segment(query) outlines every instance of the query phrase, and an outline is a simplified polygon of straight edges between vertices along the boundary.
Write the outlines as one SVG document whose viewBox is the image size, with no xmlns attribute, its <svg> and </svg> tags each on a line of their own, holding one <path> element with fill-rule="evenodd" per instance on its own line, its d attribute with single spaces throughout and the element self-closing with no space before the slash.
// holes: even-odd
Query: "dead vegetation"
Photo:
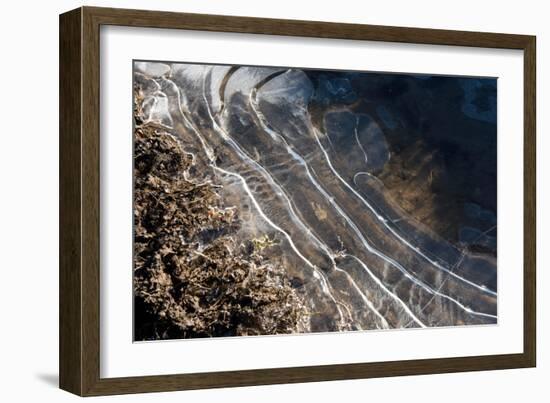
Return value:
<svg viewBox="0 0 550 403">
<path fill-rule="evenodd" d="M 307 312 L 297 291 L 292 288 L 283 268 L 278 263 L 269 260 L 263 252 L 275 243 L 266 235 L 260 238 L 237 242 L 235 235 L 239 229 L 239 213 L 234 207 L 225 206 L 219 195 L 220 187 L 209 182 L 196 183 L 183 175 L 192 164 L 192 156 L 186 153 L 177 139 L 169 133 L 152 125 L 143 123 L 140 106 L 142 99 L 140 91 L 136 89 L 135 97 L 134 166 L 134 294 L 135 340 L 150 340 L 241 335 L 260 335 L 298 332 L 307 320 Z"/>
</svg>

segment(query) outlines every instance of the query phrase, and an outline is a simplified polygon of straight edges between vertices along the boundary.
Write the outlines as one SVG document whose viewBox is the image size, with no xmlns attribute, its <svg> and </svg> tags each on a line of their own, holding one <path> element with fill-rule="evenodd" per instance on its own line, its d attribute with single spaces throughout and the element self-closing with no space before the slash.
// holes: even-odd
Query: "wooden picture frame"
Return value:
<svg viewBox="0 0 550 403">
<path fill-rule="evenodd" d="M 86 7 L 82 7 L 60 15 L 60 346 L 60 388 L 82 396 L 101 395 L 319 381 L 533 367 L 536 363 L 536 219 L 535 214 L 536 200 L 535 119 L 536 107 L 536 42 L 534 36 L 319 22 L 286 20 Z M 101 378 L 100 373 L 99 254 L 100 240 L 99 103 L 100 41 L 100 25 L 110 25 L 294 36 L 475 47 L 523 50 L 524 54 L 524 278 L 524 306 L 523 353 L 498 355 L 284 368 L 117 378 Z"/>
</svg>

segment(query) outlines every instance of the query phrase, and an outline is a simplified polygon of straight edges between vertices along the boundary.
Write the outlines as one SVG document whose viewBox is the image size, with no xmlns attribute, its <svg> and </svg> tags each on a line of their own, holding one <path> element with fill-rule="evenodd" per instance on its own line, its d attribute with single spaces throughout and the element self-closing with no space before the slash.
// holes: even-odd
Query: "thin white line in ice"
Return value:
<svg viewBox="0 0 550 403">
<path fill-rule="evenodd" d="M 466 249 L 465 249 L 461 252 L 461 256 L 455 263 L 451 268 L 451 270 L 453 270 L 458 267 L 460 266 L 466 256 Z M 482 233 L 477 237 L 475 241 L 479 240 L 481 237 L 493 230 L 497 226 L 492 226 L 492 227 L 488 229 Z M 435 294 L 425 305 L 420 309 L 420 312 L 423 312 L 426 308 L 433 300 L 435 298 Z M 438 288 L 438 292 L 441 289 L 449 277 L 446 277 L 445 279 Z"/>
<path fill-rule="evenodd" d="M 298 249 L 295 245 L 292 239 L 288 233 L 276 224 L 264 213 L 261 207 L 253 195 L 246 181 L 242 176 L 238 174 L 224 169 L 214 165 L 210 165 L 213 169 L 221 172 L 227 175 L 232 176 L 240 180 L 245 191 L 249 197 L 256 208 L 261 217 L 273 228 L 277 231 L 284 235 L 291 247 L 294 251 L 309 267 L 313 269 L 317 269 L 316 265 L 310 262 Z"/>
<path fill-rule="evenodd" d="M 193 131 L 199 140 L 204 150 L 209 161 L 214 161 L 214 155 L 213 151 L 209 145 L 208 145 L 203 137 L 200 133 L 195 127 L 195 125 L 190 122 L 183 111 L 183 106 L 181 101 L 182 95 L 178 86 L 171 80 L 163 77 L 163 81 L 167 82 L 173 87 L 177 94 L 177 107 L 178 111 L 183 119 L 184 123 Z"/>
<path fill-rule="evenodd" d="M 420 280 L 410 274 L 403 266 L 393 259 L 390 258 L 381 252 L 372 247 L 366 240 L 352 221 L 349 225 L 358 231 L 358 235 L 363 242 L 366 248 L 372 253 L 381 258 L 402 272 L 409 279 L 419 286 L 423 288 L 431 294 L 437 295 L 454 303 L 462 309 L 471 314 L 485 317 L 498 318 L 494 315 L 475 311 L 460 302 L 454 298 L 435 290 Z M 317 131 L 317 129 L 313 128 L 313 133 L 324 155 L 328 165 L 335 176 L 349 189 L 359 197 L 362 198 L 339 174 L 334 168 L 331 162 L 327 152 L 321 143 Z"/>
<path fill-rule="evenodd" d="M 345 184 L 375 215 L 378 220 L 393 234 L 415 253 L 419 255 L 427 261 L 436 267 L 461 281 L 482 291 L 495 296 L 498 294 L 485 286 L 477 284 L 469 280 L 458 275 L 454 271 L 443 266 L 438 262 L 429 257 L 418 247 L 414 246 L 408 241 L 397 233 L 392 227 L 388 225 L 387 220 L 383 217 L 358 193 L 344 181 Z M 358 137 L 358 120 L 356 117 L 356 125 L 354 129 L 356 140 L 365 157 L 365 162 L 368 162 L 367 154 Z M 353 180 L 356 185 L 356 177 L 362 174 L 366 175 L 380 182 L 376 177 L 367 172 L 357 172 L 354 176 Z M 392 220 L 393 224 L 399 220 Z M 330 138 L 328 135 L 327 138 L 330 142 Z"/>
<path fill-rule="evenodd" d="M 357 143 L 364 155 L 365 159 L 365 163 L 368 164 L 368 158 L 367 153 L 360 141 L 359 139 L 358 132 L 359 121 L 359 117 L 356 116 L 356 121 L 354 130 L 355 138 Z"/>
<path fill-rule="evenodd" d="M 318 269 L 317 266 L 310 262 L 299 250 L 294 243 L 290 235 L 270 219 L 263 211 L 261 207 L 253 195 L 245 179 L 241 175 L 224 169 L 211 164 L 210 166 L 215 170 L 219 171 L 227 175 L 232 176 L 240 180 L 243 188 L 247 194 L 260 215 L 271 227 L 282 234 L 287 240 L 289 244 L 298 257 L 302 260 L 313 270 L 313 274 L 321 283 L 323 290 L 327 295 L 331 295 L 326 279 L 318 273 Z M 335 300 L 333 301 L 338 305 Z"/>
<path fill-rule="evenodd" d="M 211 148 L 195 126 L 185 115 L 181 101 L 181 94 L 178 86 L 172 81 L 168 79 L 163 79 L 172 85 L 176 90 L 178 97 L 178 110 L 187 126 L 193 131 L 198 138 L 210 162 L 210 166 L 218 169 L 222 169 L 216 167 L 214 160 L 214 155 Z M 336 300 L 328 288 L 327 281 L 323 274 L 319 274 L 319 269 L 315 266 L 313 266 L 313 275 L 320 283 L 324 293 L 328 295 L 335 304 L 342 321 L 343 321 L 343 315 L 338 302 Z M 206 105 L 211 119 L 213 119 L 208 104 Z M 226 136 L 221 136 L 226 140 L 231 140 Z M 347 307 L 346 308 L 350 317 L 352 316 Z M 214 120 L 212 124 L 216 124 Z"/>
<path fill-rule="evenodd" d="M 362 239 L 362 236 L 357 228 L 351 220 L 334 200 L 334 197 L 328 194 L 311 174 L 308 164 L 299 154 L 295 152 L 281 135 L 273 130 L 263 121 L 261 116 L 256 113 L 258 109 L 255 100 L 256 92 L 254 88 L 249 97 L 250 104 L 258 119 L 263 130 L 267 132 L 271 137 L 275 137 L 283 141 L 289 154 L 301 165 L 305 168 L 306 173 L 310 181 L 330 204 L 334 207 L 341 216 L 347 221 L 350 226 L 355 227 L 357 235 Z M 400 303 L 419 326 L 426 327 L 411 311 L 402 300 L 385 287 L 382 288 L 388 293 L 391 294 L 392 298 Z M 373 274 L 363 262 L 361 262 L 363 267 L 372 278 Z M 377 284 L 383 285 L 379 279 L 376 279 Z M 358 257 L 352 256 L 354 257 L 359 261 Z"/>
<path fill-rule="evenodd" d="M 464 282 L 486 293 L 496 296 L 498 294 L 482 285 L 477 284 L 467 279 L 460 276 L 442 265 L 438 262 L 432 259 L 420 250 L 420 248 L 414 246 L 408 241 L 400 235 L 388 224 L 386 219 L 379 214 L 370 203 L 369 203 L 351 186 L 342 178 L 338 175 L 336 175 L 345 186 L 353 192 L 388 230 L 408 247 L 427 261 L 441 270 L 456 278 L 460 281 Z M 355 134 L 358 143 L 365 156 L 365 161 L 367 161 L 367 155 L 357 136 L 357 123 L 356 121 Z M 323 148 L 323 150 L 327 156 L 328 154 Z M 354 175 L 362 174 L 360 172 Z M 355 175 L 354 177 L 354 183 L 355 181 Z M 367 173 L 366 174 L 371 175 Z"/>
<path fill-rule="evenodd" d="M 341 269 L 335 264 L 334 265 L 335 270 L 339 271 L 345 274 L 349 279 L 352 285 L 363 300 L 363 301 L 367 306 L 380 320 L 382 324 L 382 327 L 386 329 L 390 328 L 389 324 L 382 314 L 378 311 L 374 305 L 362 291 L 353 279 L 345 270 Z"/>
<path fill-rule="evenodd" d="M 378 277 L 374 275 L 367 265 L 358 258 L 356 256 L 347 254 L 346 256 L 348 256 L 352 258 L 358 262 L 375 282 L 402 306 L 405 311 L 413 320 L 415 322 L 422 328 L 428 327 L 422 323 L 415 315 L 407 305 L 398 297 L 388 289 Z M 411 322 L 406 325 L 408 326 Z"/>
<path fill-rule="evenodd" d="M 239 174 L 230 172 L 211 164 L 212 167 L 218 170 L 225 171 L 226 173 L 240 178 L 244 185 L 246 185 L 245 190 L 258 210 L 261 216 L 276 230 L 283 233 L 289 242 L 292 248 L 302 260 L 304 260 L 309 267 L 312 268 L 314 277 L 319 280 L 324 293 L 327 294 L 334 303 L 339 313 L 342 323 L 344 316 L 339 305 L 345 305 L 337 301 L 330 290 L 328 285 L 328 281 L 323 273 L 304 256 L 298 250 L 289 234 L 283 230 L 274 223 L 264 214 L 243 177 Z M 205 86 L 203 82 L 203 89 L 202 94 L 208 114 L 214 129 L 221 137 L 231 145 L 236 152 L 240 155 L 243 160 L 247 161 L 255 167 L 258 172 L 259 170 L 273 187 L 278 187 L 280 195 L 285 197 L 288 203 L 288 198 L 283 190 L 273 179 L 265 169 L 252 158 L 248 156 L 246 152 L 242 150 L 238 144 L 227 134 L 223 128 L 219 126 L 211 111 L 205 92 Z M 291 205 L 289 205 L 294 221 L 300 222 Z M 307 230 L 308 235 L 312 236 L 311 230 Z M 351 319 L 351 314 L 346 306 L 348 311 L 348 315 Z"/>
</svg>

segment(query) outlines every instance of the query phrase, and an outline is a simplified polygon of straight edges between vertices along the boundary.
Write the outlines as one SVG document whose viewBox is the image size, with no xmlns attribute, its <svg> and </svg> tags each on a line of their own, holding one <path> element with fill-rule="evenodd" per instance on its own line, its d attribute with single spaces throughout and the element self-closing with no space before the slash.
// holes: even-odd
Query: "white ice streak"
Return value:
<svg viewBox="0 0 550 403">
<path fill-rule="evenodd" d="M 225 174 L 237 178 L 242 184 L 243 188 L 255 207 L 258 212 L 263 219 L 274 229 L 282 234 L 287 240 L 289 244 L 298 257 L 309 267 L 316 271 L 317 267 L 302 254 L 299 250 L 294 243 L 291 236 L 284 230 L 271 220 L 263 211 L 253 194 L 245 179 L 237 173 L 229 171 L 214 165 L 211 165 L 212 168 Z M 323 291 L 328 293 L 328 286 L 323 282 Z"/>
<path fill-rule="evenodd" d="M 296 246 L 292 238 L 289 234 L 270 219 L 263 211 L 253 194 L 245 179 L 237 173 L 228 171 L 213 164 L 209 165 L 215 170 L 219 171 L 225 174 L 236 178 L 240 181 L 242 186 L 258 213 L 268 225 L 284 236 L 291 248 L 295 253 L 308 267 L 312 269 L 313 275 L 320 283 L 323 291 L 327 296 L 328 294 L 335 304 L 339 312 L 341 319 L 343 315 L 339 307 L 340 304 L 336 301 L 329 288 L 328 282 L 324 275 L 320 274 L 317 266 L 315 265 L 304 256 Z"/>
<path fill-rule="evenodd" d="M 272 137 L 281 138 L 284 142 L 288 153 L 305 168 L 309 179 L 323 196 L 327 199 L 350 226 L 367 250 L 398 269 L 411 281 L 433 295 L 437 295 L 454 303 L 467 312 L 476 315 L 490 317 L 496 317 L 493 315 L 474 311 L 454 298 L 435 290 L 423 282 L 412 275 L 396 261 L 390 258 L 370 245 L 363 235 L 361 231 L 354 222 L 335 201 L 333 196 L 329 195 L 315 179 L 311 174 L 308 164 L 299 154 L 295 152 L 281 135 L 270 128 L 266 123 L 264 115 L 256 113 L 259 109 L 256 100 L 256 91 L 254 87 L 249 96 L 249 101 L 263 129 Z M 372 207 L 343 179 L 333 167 L 327 152 L 322 145 L 316 130 L 314 127 L 312 131 L 316 139 L 332 172 L 349 189 L 364 202 L 375 215 L 380 220 L 387 226 L 385 219 L 376 213 Z M 401 240 L 406 243 L 417 252 L 419 251 L 393 231 L 392 231 Z"/>
<path fill-rule="evenodd" d="M 378 182 L 379 185 L 383 186 L 383 185 L 382 181 L 375 176 L 368 172 L 360 171 L 356 173 L 355 173 L 353 177 L 353 181 L 356 186 L 357 186 L 357 177 L 361 175 L 365 175 L 374 180 Z"/>
<path fill-rule="evenodd" d="M 379 257 L 402 272 L 405 277 L 431 294 L 448 300 L 452 302 L 468 313 L 474 315 L 495 318 L 497 316 L 489 314 L 475 311 L 465 305 L 456 299 L 452 297 L 435 290 L 425 283 L 412 275 L 399 263 L 371 246 L 363 236 L 360 231 L 350 219 L 350 225 L 357 234 L 368 251 Z M 377 214 L 374 210 L 355 189 L 348 184 L 333 167 L 327 152 L 320 141 L 317 129 L 313 128 L 312 132 L 322 152 L 329 167 L 333 173 L 338 179 L 342 183 L 359 198 L 362 199 L 372 212 L 387 226 L 385 219 Z M 402 241 L 407 243 L 412 249 L 413 247 L 418 253 L 419 251 L 398 236 Z M 482 289 L 479 285 L 478 288 Z"/>
<path fill-rule="evenodd" d="M 378 285 L 393 299 L 400 305 L 403 309 L 412 319 L 412 320 L 409 324 L 413 321 L 423 328 L 428 327 L 422 323 L 418 318 L 411 310 L 406 303 L 403 302 L 399 297 L 389 290 L 381 280 L 370 270 L 366 264 L 357 257 L 353 255 L 347 254 L 345 255 L 357 261 L 364 269 L 367 273 L 373 280 Z"/>
<path fill-rule="evenodd" d="M 289 69 L 276 76 L 274 75 L 264 82 L 257 83 L 253 90 L 257 90 L 259 85 L 261 85 L 262 99 L 267 102 L 274 105 L 293 105 L 290 111 L 294 116 L 301 115 L 307 112 L 307 107 L 313 94 L 314 90 L 313 86 L 307 76 L 303 71 L 294 69 Z M 280 80 L 285 80 L 282 85 Z"/>
<path fill-rule="evenodd" d="M 331 260 L 335 269 L 345 274 L 348 278 L 365 303 L 379 318 L 382 322 L 385 328 L 389 327 L 389 326 L 386 320 L 379 312 L 372 303 L 360 289 L 350 275 L 345 271 L 337 267 L 335 260 L 335 255 L 324 242 L 323 242 L 315 235 L 314 231 L 301 220 L 298 219 L 299 223 L 313 239 L 318 246 L 322 249 Z M 270 135 L 273 140 L 278 143 L 284 141 L 287 151 L 302 165 L 300 161 L 296 159 L 293 151 L 279 134 L 272 130 L 265 123 L 266 118 L 257 106 L 255 99 L 256 93 L 256 88 L 253 88 L 249 96 L 249 103 L 257 118 L 263 130 Z M 285 193 L 284 196 L 290 209 L 293 210 L 293 204 Z"/>
<path fill-rule="evenodd" d="M 312 174 L 310 170 L 309 166 L 305 160 L 288 145 L 287 151 L 303 166 L 310 181 L 346 222 L 352 229 L 361 242 L 366 247 L 369 252 L 372 252 L 372 249 L 356 225 L 335 200 L 333 196 L 328 193 L 318 182 Z M 410 314 L 417 324 L 422 327 L 426 327 L 408 308 L 404 310 Z M 406 304 L 388 289 L 384 287 L 385 291 L 390 293 L 394 300 L 399 300 L 400 304 L 405 308 Z M 372 272 L 368 269 L 366 264 L 362 264 L 362 267 L 365 268 L 368 274 L 372 276 Z M 352 256 L 359 261 L 358 257 Z"/>
<path fill-rule="evenodd" d="M 367 153 L 360 141 L 358 134 L 359 119 L 360 118 L 356 116 L 356 122 L 354 130 L 355 138 L 357 143 L 359 147 L 363 153 L 365 158 L 365 163 L 367 167 L 368 165 L 368 158 Z"/>
<path fill-rule="evenodd" d="M 249 196 L 259 213 L 270 226 L 283 234 L 296 254 L 313 270 L 313 275 L 321 284 L 323 291 L 335 304 L 341 318 L 343 320 L 343 315 L 340 308 L 340 303 L 335 298 L 329 288 L 326 276 L 298 250 L 289 234 L 277 225 L 267 217 L 254 197 L 245 179 L 237 173 L 228 171 L 211 164 L 213 168 L 240 179 L 246 192 Z M 292 207 L 286 193 L 265 169 L 265 168 L 248 155 L 229 135 L 217 122 L 213 115 L 203 87 L 203 97 L 208 114 L 214 129 L 239 155 L 243 161 L 251 165 L 262 174 L 262 175 L 277 192 L 278 195 L 284 197 L 289 206 L 289 210 L 292 214 L 293 222 L 304 225 L 303 224 Z M 313 236 L 312 231 L 306 227 L 305 231 L 309 236 Z"/>
<path fill-rule="evenodd" d="M 204 138 L 191 121 L 186 117 L 182 103 L 183 96 L 178 86 L 172 81 L 168 79 L 164 79 L 164 82 L 172 86 L 172 89 L 176 92 L 177 104 L 177 110 L 182 118 L 185 124 L 197 137 L 203 148 L 208 159 L 212 162 L 215 158 L 214 153 L 211 147 L 207 143 Z"/>
<path fill-rule="evenodd" d="M 376 217 L 389 231 L 415 253 L 417 254 L 434 266 L 461 281 L 486 293 L 496 296 L 497 293 L 487 288 L 460 276 L 442 265 L 425 254 L 420 248 L 416 247 L 398 233 L 392 226 L 388 224 L 387 220 L 378 213 L 371 204 L 366 201 L 363 197 L 338 174 L 335 174 L 338 178 L 354 195 L 358 197 L 361 201 Z M 365 161 L 367 161 L 367 154 L 360 142 L 358 136 L 358 121 L 356 121 L 355 134 L 357 142 L 365 156 Z M 359 172 L 354 175 L 354 184 L 357 175 L 362 174 L 366 174 L 374 178 L 375 177 L 366 172 Z M 330 161 L 329 162 L 330 168 L 335 172 Z M 328 158 L 328 154 L 323 148 L 323 151 Z"/>
<path fill-rule="evenodd" d="M 229 66 L 217 66 L 211 69 L 211 80 L 210 84 L 211 102 L 211 106 L 212 110 L 216 113 L 220 110 L 223 103 L 224 102 L 221 98 L 221 94 L 219 93 L 219 89 L 221 86 L 225 76 L 230 71 L 231 67 Z"/>
<path fill-rule="evenodd" d="M 224 103 L 228 104 L 230 99 L 235 93 L 239 93 L 246 97 L 259 82 L 265 79 L 275 73 L 287 70 L 284 68 L 258 67 L 240 67 L 229 79 L 226 84 L 224 97 Z"/>
<path fill-rule="evenodd" d="M 451 268 L 451 270 L 453 270 L 457 268 L 461 265 L 464 260 L 466 256 L 466 249 L 464 249 L 461 253 L 460 258 L 455 262 Z M 494 226 L 481 233 L 475 240 L 476 241 L 480 239 L 480 238 L 496 228 L 496 226 Z M 423 312 L 426 308 L 433 300 L 435 298 L 435 294 L 420 310 L 420 312 Z M 442 288 L 449 277 L 447 277 L 441 284 L 438 289 L 438 292 Z M 407 324 L 405 327 L 409 326 Z"/>
<path fill-rule="evenodd" d="M 159 90 L 153 94 L 143 102 L 143 108 L 148 110 L 148 114 L 147 118 L 144 123 L 155 122 L 164 125 L 168 127 L 173 127 L 173 121 L 170 115 L 168 108 L 168 100 L 166 96 L 163 92 Z M 169 124 L 166 125 L 165 122 L 166 120 Z"/>
<path fill-rule="evenodd" d="M 291 146 L 287 142 L 283 136 L 271 129 L 266 122 L 263 114 L 259 113 L 259 109 L 256 100 L 256 88 L 250 93 L 249 100 L 250 104 L 263 130 L 269 134 L 272 138 L 274 137 L 278 139 L 277 141 L 284 143 L 287 151 L 292 157 L 296 161 L 304 168 L 309 180 L 321 195 L 327 200 L 355 231 L 362 241 L 366 242 L 363 237 L 360 231 L 339 205 L 334 201 L 334 197 L 327 193 L 312 174 L 310 170 L 309 166 L 302 156 L 293 150 Z M 385 287 L 384 290 L 391 295 L 391 297 L 403 306 L 405 311 L 416 321 L 420 327 L 426 327 L 410 310 L 402 300 Z M 362 265 L 370 276 L 373 276 L 372 272 L 368 269 L 366 265 L 362 263 Z M 377 278 L 377 284 L 381 284 L 381 282 Z M 327 246 L 327 253 L 331 254 Z M 353 256 L 355 259 L 360 260 L 354 256 Z"/>
<path fill-rule="evenodd" d="M 192 121 L 187 118 L 184 112 L 184 108 L 182 102 L 183 97 L 179 88 L 174 82 L 167 78 L 162 78 L 164 83 L 172 87 L 171 89 L 176 93 L 177 109 L 186 126 L 192 130 L 199 140 L 204 150 L 210 161 L 210 166 L 214 169 L 240 178 L 242 182 L 246 186 L 245 190 L 262 217 L 270 224 L 275 224 L 270 220 L 267 217 L 259 207 L 259 205 L 253 196 L 244 178 L 236 173 L 224 170 L 216 166 L 214 155 L 212 149 L 197 129 Z M 327 279 L 324 274 L 320 273 L 319 269 L 308 260 L 306 258 L 306 264 L 313 269 L 313 275 L 320 283 L 323 291 L 334 303 L 341 319 L 342 324 L 344 316 L 340 308 L 340 304 L 344 306 L 348 312 L 348 315 L 351 319 L 351 313 L 345 305 L 337 301 L 330 291 Z M 203 91 L 203 95 L 210 118 L 214 126 L 220 129 L 212 115 L 208 102 Z M 288 234 L 284 232 L 290 241 L 292 247 L 301 259 L 305 258 L 295 246 Z M 168 98 L 168 96 L 160 90 L 161 86 L 156 80 L 151 79 L 158 87 L 157 93 L 161 93 Z M 225 135 L 222 135 L 223 139 L 234 141 Z M 271 225 L 273 228 L 279 231 L 280 227 Z M 196 75 L 198 69 L 194 69 Z"/>
</svg>

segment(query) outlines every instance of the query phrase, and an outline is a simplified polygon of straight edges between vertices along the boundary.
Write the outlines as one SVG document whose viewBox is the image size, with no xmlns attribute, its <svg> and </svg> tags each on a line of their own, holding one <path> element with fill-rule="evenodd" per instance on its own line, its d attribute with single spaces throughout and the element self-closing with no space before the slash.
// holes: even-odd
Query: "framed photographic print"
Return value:
<svg viewBox="0 0 550 403">
<path fill-rule="evenodd" d="M 535 40 L 533 36 L 83 7 L 60 15 L 60 387 L 81 396 L 530 367 L 536 363 L 535 282 Z"/>
</svg>

